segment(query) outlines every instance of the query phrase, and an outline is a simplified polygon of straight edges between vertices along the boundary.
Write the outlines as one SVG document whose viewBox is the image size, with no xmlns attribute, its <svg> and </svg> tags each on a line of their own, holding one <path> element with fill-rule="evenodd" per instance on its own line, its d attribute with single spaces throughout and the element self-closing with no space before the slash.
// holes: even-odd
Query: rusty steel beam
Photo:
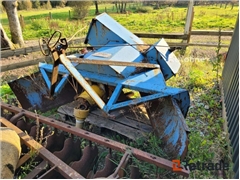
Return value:
<svg viewBox="0 0 240 180">
<path fill-rule="evenodd" d="M 66 164 L 54 155 L 40 144 L 33 139 L 32 138 L 17 127 L 15 126 L 9 121 L 4 118 L 0 118 L 0 121 L 3 125 L 12 129 L 17 133 L 24 144 L 36 151 L 36 153 L 38 153 L 40 157 L 44 159 L 52 166 L 57 166 L 56 168 L 58 172 L 66 178 L 69 179 L 84 179 L 84 177 L 83 177 L 78 173 Z"/>
<path fill-rule="evenodd" d="M 52 167 L 50 168 L 52 169 L 50 169 L 38 178 L 39 179 L 49 179 L 47 178 L 46 177 L 55 170 L 57 166 L 56 165 Z"/>
<path fill-rule="evenodd" d="M 48 165 L 48 162 L 45 160 L 44 160 L 32 170 L 30 170 L 32 171 L 23 178 L 25 179 L 33 179 L 40 173 L 45 170 Z"/>
<path fill-rule="evenodd" d="M 115 171 L 112 175 L 108 176 L 108 178 L 112 179 L 116 179 L 123 178 L 124 174 L 124 170 L 123 170 L 126 166 L 130 157 L 131 153 L 132 152 L 126 151 L 121 159 L 121 160 L 118 166 Z"/>
<path fill-rule="evenodd" d="M 21 166 L 28 160 L 29 160 L 31 156 L 29 154 L 25 154 L 24 156 L 20 158 L 17 164 L 16 169 L 17 169 Z"/>
<path fill-rule="evenodd" d="M 165 170 L 173 171 L 173 162 L 171 162 L 171 161 L 154 155 L 135 148 L 133 148 L 124 144 L 118 142 L 95 134 L 73 126 L 68 125 L 64 123 L 58 121 L 52 118 L 45 117 L 23 109 L 4 103 L 2 103 L 1 106 L 2 109 L 5 109 L 16 114 L 19 113 L 23 112 L 26 117 L 34 119 L 38 119 L 39 121 L 40 122 L 53 127 L 80 137 L 91 141 L 104 146 L 120 152 L 124 153 L 127 151 L 131 151 L 132 155 L 138 159 L 139 160 L 147 162 L 155 165 L 160 168 L 167 169 Z M 177 171 L 174 173 L 188 177 L 190 172 L 190 171 L 187 170 L 183 168 L 181 171 Z"/>
</svg>

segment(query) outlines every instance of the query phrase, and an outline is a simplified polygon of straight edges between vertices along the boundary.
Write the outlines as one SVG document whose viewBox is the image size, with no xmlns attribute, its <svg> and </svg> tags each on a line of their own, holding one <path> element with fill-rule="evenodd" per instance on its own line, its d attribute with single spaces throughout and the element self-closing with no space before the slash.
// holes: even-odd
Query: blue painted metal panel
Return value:
<svg viewBox="0 0 240 180">
<path fill-rule="evenodd" d="M 166 86 L 163 76 L 160 70 L 161 69 L 153 69 L 155 70 L 150 70 L 146 72 L 140 73 L 129 77 L 124 80 L 123 83 L 124 87 L 135 90 L 152 94 L 153 93 L 161 92 L 165 90 Z"/>
<path fill-rule="evenodd" d="M 122 84 L 118 84 L 114 90 L 114 92 L 113 92 L 111 97 L 110 98 L 107 104 L 103 109 L 105 112 L 109 112 L 111 110 L 112 106 L 112 105 L 116 103 L 120 94 L 122 90 Z"/>
<path fill-rule="evenodd" d="M 147 93 L 156 93 L 164 91 L 167 88 L 165 83 L 161 72 L 159 69 L 154 69 L 156 70 L 151 70 L 134 75 L 124 79 L 118 77 L 114 77 L 101 74 L 98 74 L 81 70 L 78 70 L 83 77 L 88 78 L 95 82 L 112 85 L 116 86 L 118 83 L 123 84 L 124 87 L 129 88 L 133 90 L 139 91 Z M 39 66 L 49 72 L 51 72 L 52 68 L 52 64 L 48 64 L 40 63 Z M 64 74 L 69 73 L 64 66 L 60 64 L 59 67 L 59 72 L 60 74 Z M 173 89 L 177 89 L 179 88 L 175 88 Z"/>
<path fill-rule="evenodd" d="M 69 74 L 64 74 L 62 77 L 62 78 L 58 84 L 57 85 L 54 92 L 56 94 L 54 94 L 55 96 L 59 94 L 67 82 L 67 81 Z M 51 86 L 51 81 L 50 81 L 48 76 L 44 68 L 39 68 L 43 78 L 48 88 L 49 91 Z"/>
<path fill-rule="evenodd" d="M 64 74 L 62 77 L 62 78 L 58 84 L 57 85 L 55 89 L 55 95 L 58 95 L 61 91 L 67 82 L 69 75 L 70 74 Z"/>
<path fill-rule="evenodd" d="M 183 91 L 177 94 L 172 96 L 174 100 L 175 100 L 180 108 L 182 113 L 184 117 L 185 118 L 186 118 L 188 110 L 190 106 L 190 98 L 189 94 L 187 90 Z"/>
<path fill-rule="evenodd" d="M 109 42 L 106 47 L 103 47 L 92 53 L 85 56 L 85 60 L 86 59 L 92 60 L 90 59 L 99 60 L 109 60 L 113 61 L 132 62 L 141 62 L 144 58 L 144 56 L 138 51 L 131 46 L 120 46 L 123 44 L 118 44 L 113 42 Z M 126 78 L 127 77 L 135 73 L 136 69 L 136 67 L 116 66 L 104 66 L 105 70 L 103 71 L 106 74 L 110 75 L 108 68 L 110 67 L 114 70 L 120 75 L 121 75 Z M 78 68 L 84 69 L 80 67 L 84 65 L 81 65 L 76 68 L 80 69 Z M 93 67 L 92 65 L 89 67 Z M 94 69 L 95 71 L 97 70 L 95 69 Z"/>
<path fill-rule="evenodd" d="M 126 43 L 132 45 L 132 43 L 134 48 L 138 49 L 139 48 L 135 45 L 138 44 L 144 44 L 144 42 L 139 38 L 124 27 L 108 15 L 106 13 L 102 13 L 102 14 L 94 18 L 92 21 L 85 40 L 85 44 L 90 44 L 91 46 L 97 45 L 104 45 L 108 43 L 110 41 L 114 41 L 120 43 Z M 95 49 L 99 48 L 96 46 Z"/>
<path fill-rule="evenodd" d="M 51 81 L 50 81 L 46 72 L 47 71 L 43 70 L 45 69 L 40 67 L 39 69 L 46 84 L 49 90 L 51 86 Z"/>
<path fill-rule="evenodd" d="M 159 137 L 159 138 L 163 140 L 164 145 L 163 147 L 169 155 L 171 155 L 176 158 L 176 154 L 183 157 L 186 155 L 188 143 L 187 131 L 185 130 L 188 129 L 188 128 L 185 122 L 184 118 L 178 105 L 171 97 L 172 96 L 166 96 L 166 97 L 156 100 L 150 102 L 149 107 L 149 111 L 153 113 L 150 118 L 151 124 L 153 127 L 154 131 Z"/>
<path fill-rule="evenodd" d="M 77 95 L 75 91 L 69 83 L 66 84 L 59 94 L 59 95 L 53 98 L 49 98 L 49 89 L 46 85 L 41 74 L 40 73 L 36 73 L 30 77 L 28 76 L 12 81 L 8 83 L 14 93 L 24 109 L 28 109 L 31 108 L 31 110 L 41 110 L 42 113 L 51 109 L 70 102 L 74 100 L 74 96 Z M 77 91 L 81 93 L 82 90 L 80 86 L 78 86 Z"/>
<path fill-rule="evenodd" d="M 150 95 L 139 98 L 134 98 L 136 99 L 126 101 L 112 105 L 111 107 L 105 107 L 105 109 L 109 110 L 120 109 L 118 108 L 134 105 L 141 103 L 150 101 L 156 99 L 164 97 L 169 96 L 175 95 L 177 93 L 181 93 L 181 90 L 177 88 L 170 88 L 171 91 L 168 90 L 170 89 L 165 89 L 167 90 L 163 91 L 160 93 Z"/>
<path fill-rule="evenodd" d="M 161 67 L 162 72 L 164 76 L 165 80 L 167 80 L 177 73 L 181 65 L 175 54 L 170 52 L 169 49 L 170 48 L 164 39 L 161 39 L 160 41 L 156 43 L 150 48 L 149 49 L 146 54 L 147 54 L 147 59 L 152 63 L 156 63 L 156 61 L 158 61 Z"/>
<path fill-rule="evenodd" d="M 122 79 L 118 77 L 113 77 L 80 70 L 79 71 L 84 78 L 86 78 L 90 79 L 94 82 L 106 84 L 114 86 L 121 84 L 123 87 L 138 91 L 147 93 L 151 94 L 156 93 L 160 93 L 163 95 L 159 96 L 155 95 L 155 99 L 166 96 L 171 96 L 175 99 L 179 106 L 184 116 L 186 116 L 188 109 L 190 105 L 190 101 L 188 91 L 185 90 L 185 89 L 169 87 L 165 84 L 163 77 L 160 70 L 158 69 L 154 69 L 156 70 L 152 70 L 131 76 L 125 79 Z M 52 68 L 52 64 L 39 63 L 39 66 L 47 71 L 51 72 Z M 63 65 L 59 65 L 59 74 L 64 74 L 69 73 Z M 139 102 L 137 103 L 144 102 L 141 100 L 137 100 L 134 102 Z M 151 99 L 144 98 L 145 102 Z M 106 109 L 111 109 L 111 108 L 107 106 Z M 127 102 L 123 105 L 127 106 Z M 117 105 L 113 107 L 121 107 Z"/>
</svg>

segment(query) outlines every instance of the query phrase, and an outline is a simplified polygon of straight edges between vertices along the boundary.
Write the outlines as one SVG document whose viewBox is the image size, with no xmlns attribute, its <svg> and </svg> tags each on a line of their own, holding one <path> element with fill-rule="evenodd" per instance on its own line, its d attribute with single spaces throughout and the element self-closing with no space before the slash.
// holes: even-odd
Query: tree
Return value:
<svg viewBox="0 0 240 180">
<path fill-rule="evenodd" d="M 98 1 L 96 1 L 98 0 L 94 1 L 95 7 L 95 15 L 98 15 L 99 13 L 98 5 Z"/>
<path fill-rule="evenodd" d="M 48 0 L 46 4 L 46 9 L 52 9 L 52 6 L 50 0 Z"/>
<path fill-rule="evenodd" d="M 20 47 L 24 47 L 24 41 L 23 39 L 21 26 L 19 20 L 17 13 L 17 0 L 8 0 L 6 1 L 2 1 L 2 5 L 3 5 L 6 11 L 9 23 L 9 26 L 11 35 L 11 39 L 13 43 L 19 45 Z"/>
<path fill-rule="evenodd" d="M 1 41 L 1 50 L 15 49 L 14 48 L 13 44 L 6 34 L 3 28 L 1 23 L 0 22 L 0 27 Z"/>
<path fill-rule="evenodd" d="M 117 13 L 119 12 L 122 13 L 126 13 L 126 6 L 127 2 L 125 1 L 116 1 L 114 2 L 116 7 Z"/>
</svg>

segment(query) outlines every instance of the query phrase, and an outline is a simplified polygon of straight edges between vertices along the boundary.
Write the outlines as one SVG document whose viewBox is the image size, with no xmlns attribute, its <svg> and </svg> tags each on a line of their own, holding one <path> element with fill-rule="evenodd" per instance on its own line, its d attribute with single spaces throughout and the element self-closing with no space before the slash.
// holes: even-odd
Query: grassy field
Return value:
<svg viewBox="0 0 240 180">
<path fill-rule="evenodd" d="M 190 57 L 196 60 L 198 59 L 191 55 L 191 48 L 182 57 L 177 51 L 176 55 L 181 61 L 181 68 L 176 76 L 167 81 L 167 85 L 182 88 L 188 89 L 190 94 L 191 104 L 186 120 L 191 132 L 189 135 L 190 143 L 188 147 L 188 154 L 186 158 L 190 163 L 203 162 L 212 162 L 216 163 L 222 160 L 230 163 L 230 170 L 225 172 L 223 177 L 214 171 L 200 171 L 196 170 L 191 172 L 190 178 L 231 178 L 232 166 L 227 147 L 227 141 L 225 132 L 223 130 L 223 125 L 224 121 L 221 114 L 221 99 L 219 85 L 220 74 L 222 69 L 215 70 L 217 52 L 212 59 L 205 59 L 201 55 L 201 61 L 196 61 L 186 62 L 185 60 Z M 103 4 L 99 6 L 100 12 L 104 11 L 106 7 L 108 13 L 121 24 L 133 32 L 165 33 L 172 32 L 183 32 L 185 23 L 187 8 L 176 8 L 172 7 L 158 10 L 152 10 L 148 13 L 139 13 L 117 14 L 111 4 Z M 48 10 L 28 11 L 19 11 L 18 14 L 24 16 L 25 24 L 23 31 L 24 40 L 36 39 L 43 36 L 49 36 L 55 30 L 61 30 L 64 37 L 71 37 L 75 32 L 83 27 L 87 27 L 94 16 L 94 6 L 89 9 L 89 16 L 83 20 L 79 20 L 69 19 L 69 12 L 70 8 L 65 8 Z M 224 9 L 217 6 L 196 6 L 193 24 L 193 29 L 210 30 L 218 30 L 220 26 L 224 30 L 233 30 L 234 28 L 238 12 L 238 7 Z M 1 99 L 8 101 L 14 96 L 7 84 L 0 87 L 1 95 Z M 9 34 L 8 23 L 6 14 L 2 14 L 1 20 L 7 33 Z M 153 142 L 148 142 L 144 150 L 154 154 L 152 143 L 157 143 L 154 139 Z M 145 142 L 137 143 L 129 144 L 138 148 L 144 145 Z M 198 52 L 204 49 L 208 50 L 210 48 L 202 47 L 194 49 Z M 127 5 L 128 11 L 133 11 L 135 7 Z M 87 28 L 78 35 L 82 36 L 86 34 Z M 52 12 L 52 19 L 48 20 L 49 12 Z M 150 170 L 144 164 L 144 168 L 148 174 Z M 156 172 L 151 169 L 151 172 Z"/>
<path fill-rule="evenodd" d="M 100 12 L 104 12 L 105 10 L 117 21 L 128 29 L 133 32 L 163 33 L 178 32 L 183 32 L 184 30 L 185 20 L 187 11 L 187 7 L 168 7 L 163 9 L 153 10 L 152 7 L 144 7 L 149 11 L 146 13 L 133 13 L 138 8 L 132 4 L 127 5 L 128 14 L 117 14 L 113 4 L 101 4 L 99 7 Z M 69 12 L 72 9 L 68 7 L 58 9 L 46 10 L 18 11 L 18 16 L 22 15 L 24 19 L 23 35 L 25 40 L 35 39 L 44 36 L 48 36 L 55 30 L 61 30 L 64 37 L 71 37 L 72 34 L 83 27 L 88 26 L 91 20 L 94 16 L 95 11 L 94 6 L 90 6 L 89 15 L 83 20 L 78 20 L 69 18 Z M 196 6 L 194 11 L 195 11 L 192 29 L 195 30 L 218 30 L 220 26 L 222 30 L 233 30 L 238 12 L 238 7 L 236 6 L 232 9 L 229 7 L 225 9 L 218 6 Z M 10 35 L 6 13 L 2 13 L 1 21 L 8 35 Z M 87 27 L 85 30 L 78 34 L 78 36 L 84 36 L 87 32 Z M 52 19 L 49 19 L 49 11 L 52 15 Z M 70 16 L 72 18 L 72 11 Z"/>
</svg>

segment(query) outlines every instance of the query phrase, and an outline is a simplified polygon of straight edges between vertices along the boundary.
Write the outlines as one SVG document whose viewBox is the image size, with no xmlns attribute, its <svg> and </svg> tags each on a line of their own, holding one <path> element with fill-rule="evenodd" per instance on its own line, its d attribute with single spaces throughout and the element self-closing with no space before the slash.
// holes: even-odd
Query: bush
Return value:
<svg viewBox="0 0 240 180">
<path fill-rule="evenodd" d="M 149 13 L 154 9 L 151 7 L 137 7 L 136 10 L 137 13 Z"/>
<path fill-rule="evenodd" d="M 43 9 L 49 9 L 47 10 L 52 9 L 52 6 L 50 0 L 48 0 L 46 3 L 42 4 Z"/>
<path fill-rule="evenodd" d="M 48 9 L 52 9 L 52 6 L 50 1 L 49 0 L 46 4 L 46 8 Z"/>
<path fill-rule="evenodd" d="M 69 3 L 69 7 L 70 5 L 73 9 L 73 18 L 80 19 L 84 19 L 88 14 L 89 8 L 91 4 L 91 2 L 89 1 L 70 1 Z"/>
<path fill-rule="evenodd" d="M 33 20 L 31 24 L 31 29 L 37 31 L 38 31 L 42 29 L 49 29 L 49 23 L 50 22 L 46 21 L 46 19 L 40 19 L 36 20 Z"/>
<path fill-rule="evenodd" d="M 32 4 L 31 0 L 20 0 L 22 1 L 18 1 L 18 5 L 17 9 L 20 10 L 28 10 L 32 9 Z"/>
<path fill-rule="evenodd" d="M 32 1 L 32 6 L 33 8 L 38 9 L 40 8 L 40 1 L 38 0 L 34 0 L 36 1 Z"/>
<path fill-rule="evenodd" d="M 58 1 L 51 1 L 51 4 L 53 8 L 64 7 L 65 7 L 66 1 L 65 0 L 62 0 Z"/>
<path fill-rule="evenodd" d="M 205 85 L 207 81 L 206 82 L 206 77 L 203 71 L 196 69 L 192 69 L 189 74 L 189 79 L 187 84 L 189 89 L 192 89 L 193 87 L 204 88 Z"/>
</svg>

